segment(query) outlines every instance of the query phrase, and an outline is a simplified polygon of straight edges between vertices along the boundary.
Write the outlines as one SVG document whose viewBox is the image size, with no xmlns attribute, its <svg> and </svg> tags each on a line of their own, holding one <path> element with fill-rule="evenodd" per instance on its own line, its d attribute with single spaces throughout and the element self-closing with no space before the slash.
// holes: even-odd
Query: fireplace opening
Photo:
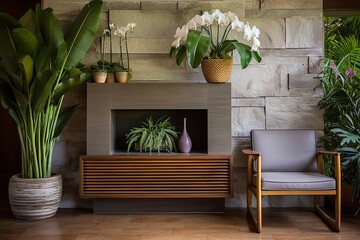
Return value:
<svg viewBox="0 0 360 240">
<path fill-rule="evenodd" d="M 164 116 L 170 117 L 170 122 L 176 129 L 180 136 L 183 130 L 183 119 L 187 117 L 187 124 L 186 129 L 192 141 L 192 148 L 191 153 L 208 154 L 208 109 L 125 109 L 119 110 L 112 110 L 112 130 L 113 154 L 119 154 L 127 152 L 126 136 L 133 127 L 141 127 L 143 122 L 145 122 L 146 118 L 151 117 L 155 122 L 159 119 Z"/>
</svg>

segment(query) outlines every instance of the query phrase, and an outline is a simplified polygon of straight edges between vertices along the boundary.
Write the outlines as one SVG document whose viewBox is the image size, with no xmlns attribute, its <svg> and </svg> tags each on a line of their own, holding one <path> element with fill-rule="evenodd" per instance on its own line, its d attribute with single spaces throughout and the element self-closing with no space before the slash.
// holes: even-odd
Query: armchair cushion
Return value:
<svg viewBox="0 0 360 240">
<path fill-rule="evenodd" d="M 262 176 L 262 190 L 330 190 L 335 189 L 336 183 L 335 179 L 315 172 L 263 172 L 261 176 Z M 256 176 L 255 174 L 253 181 L 256 185 Z"/>
<path fill-rule="evenodd" d="M 314 130 L 251 130 L 251 137 L 252 149 L 262 154 L 262 172 L 275 171 L 292 171 L 296 172 L 307 171 L 312 172 L 316 171 L 316 138 Z"/>
</svg>

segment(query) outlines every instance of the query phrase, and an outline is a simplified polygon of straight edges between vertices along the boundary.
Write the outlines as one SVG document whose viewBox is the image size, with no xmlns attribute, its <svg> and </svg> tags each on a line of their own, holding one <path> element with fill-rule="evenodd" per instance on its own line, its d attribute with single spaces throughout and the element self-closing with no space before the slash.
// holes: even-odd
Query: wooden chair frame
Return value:
<svg viewBox="0 0 360 240">
<path fill-rule="evenodd" d="M 315 212 L 328 226 L 332 230 L 338 232 L 340 231 L 341 215 L 341 176 L 340 153 L 319 150 L 316 157 L 318 173 L 322 173 L 324 155 L 331 156 L 335 161 L 335 168 L 336 190 L 262 190 L 261 175 L 261 153 L 248 149 L 244 149 L 242 152 L 248 156 L 247 179 L 247 211 L 256 227 L 257 232 L 261 234 L 262 228 L 262 196 L 277 195 L 314 195 L 314 208 Z M 326 214 L 320 207 L 320 195 L 335 195 L 335 218 L 333 219 Z M 256 204 L 257 210 L 257 214 L 256 219 L 251 209 L 252 203 L 252 194 L 257 198 Z M 256 185 L 253 184 L 253 163 L 257 161 L 256 168 L 257 173 L 256 180 Z"/>
</svg>

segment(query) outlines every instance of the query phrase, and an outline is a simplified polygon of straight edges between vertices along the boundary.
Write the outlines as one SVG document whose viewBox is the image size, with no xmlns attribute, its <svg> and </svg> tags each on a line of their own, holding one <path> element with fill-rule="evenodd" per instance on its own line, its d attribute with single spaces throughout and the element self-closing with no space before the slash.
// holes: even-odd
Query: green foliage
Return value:
<svg viewBox="0 0 360 240">
<path fill-rule="evenodd" d="M 147 118 L 143 123 L 142 127 L 135 127 L 131 129 L 129 134 L 126 135 L 128 147 L 127 151 L 129 152 L 131 148 L 134 144 L 139 144 L 140 152 L 142 152 L 142 150 L 151 152 L 156 151 L 160 152 L 163 148 L 168 151 L 176 151 L 176 143 L 178 139 L 178 132 L 175 131 L 175 127 L 170 123 L 170 116 L 165 119 L 165 116 L 158 119 L 155 123 L 152 119 L 152 117 Z"/>
<path fill-rule="evenodd" d="M 319 102 L 319 106 L 324 109 L 325 131 L 324 141 L 326 149 L 339 151 L 341 152 L 342 172 L 343 181 L 353 184 L 353 197 L 360 196 L 360 110 L 360 78 L 356 75 L 350 75 L 339 69 L 343 69 L 342 64 L 347 65 L 346 58 L 349 58 L 349 55 L 340 61 L 340 63 L 337 67 L 332 61 L 328 60 L 325 62 L 322 80 L 324 91 L 324 98 Z M 328 172 L 334 172 L 330 168 Z"/>
<path fill-rule="evenodd" d="M 58 20 L 53 14 L 53 10 L 49 8 L 42 10 L 39 4 L 34 9 L 29 9 L 19 21 L 7 14 L 0 12 L 0 77 L 3 81 L 0 86 L 0 98 L 2 106 L 7 109 L 16 122 L 21 143 L 22 159 L 22 177 L 27 178 L 43 178 L 51 176 L 52 153 L 54 145 L 75 109 L 75 105 L 61 111 L 64 94 L 87 81 L 90 77 L 89 73 L 84 73 L 77 67 L 92 43 L 98 28 L 101 10 L 103 2 L 99 0 L 94 0 L 85 5 L 68 30 L 66 34 L 64 34 Z"/>
</svg>

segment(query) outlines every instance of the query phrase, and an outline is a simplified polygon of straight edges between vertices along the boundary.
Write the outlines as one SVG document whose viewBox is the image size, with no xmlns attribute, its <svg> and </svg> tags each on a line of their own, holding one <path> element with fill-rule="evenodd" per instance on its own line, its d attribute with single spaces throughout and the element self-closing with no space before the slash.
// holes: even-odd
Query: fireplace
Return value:
<svg viewBox="0 0 360 240">
<path fill-rule="evenodd" d="M 152 116 L 154 120 L 166 115 L 170 117 L 172 123 L 176 126 L 178 131 L 182 132 L 182 126 L 183 118 L 187 117 L 187 125 L 189 134 L 193 141 L 193 148 L 192 153 L 209 154 L 231 154 L 231 84 L 225 84 L 216 85 L 204 83 L 143 83 L 121 84 L 114 83 L 106 84 L 99 84 L 89 83 L 87 86 L 87 155 L 117 155 L 126 154 L 125 134 L 133 127 L 139 127 L 146 118 Z"/>
</svg>

